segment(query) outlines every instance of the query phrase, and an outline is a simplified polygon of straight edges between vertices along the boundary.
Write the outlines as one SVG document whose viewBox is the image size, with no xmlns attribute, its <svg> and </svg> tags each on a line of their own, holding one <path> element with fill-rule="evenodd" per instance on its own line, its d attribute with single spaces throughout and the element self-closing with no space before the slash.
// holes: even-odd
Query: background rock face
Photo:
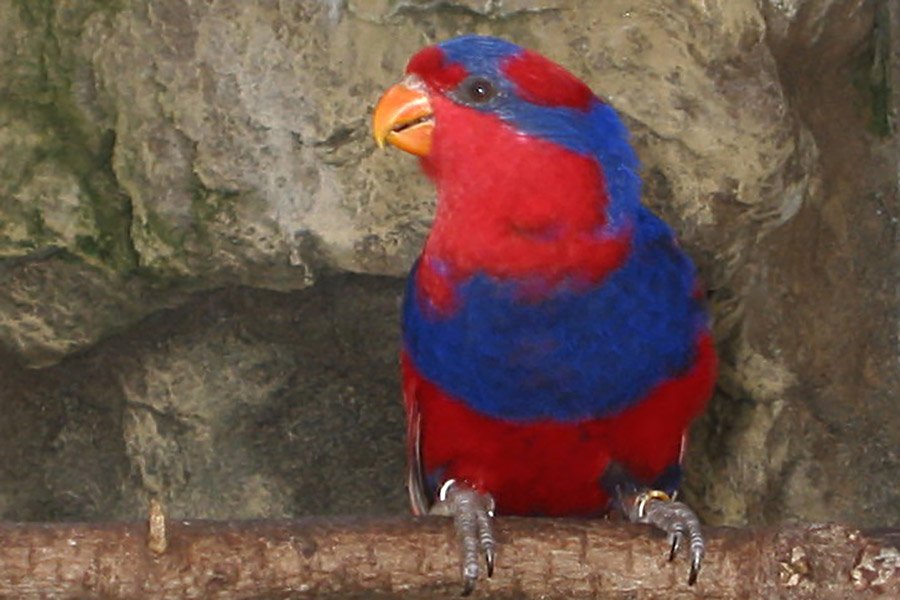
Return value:
<svg viewBox="0 0 900 600">
<path fill-rule="evenodd" d="M 402 409 L 397 376 L 398 309 L 403 277 L 423 241 L 433 210 L 430 187 L 409 157 L 375 151 L 368 134 L 369 113 L 380 92 L 400 77 L 407 58 L 424 45 L 466 32 L 504 36 L 568 66 L 623 113 L 644 165 L 646 201 L 675 226 L 709 284 L 723 366 L 720 392 L 696 429 L 688 461 L 687 495 L 709 523 L 767 522 L 785 518 L 840 519 L 863 525 L 900 523 L 897 387 L 897 146 L 891 127 L 891 75 L 897 80 L 898 11 L 887 3 L 832 0 L 683 2 L 465 1 L 42 1 L 0 2 L 0 404 L 8 418 L 1 421 L 0 518 L 122 518 L 141 514 L 150 495 L 162 496 L 173 515 L 223 517 L 405 511 Z"/>
</svg>

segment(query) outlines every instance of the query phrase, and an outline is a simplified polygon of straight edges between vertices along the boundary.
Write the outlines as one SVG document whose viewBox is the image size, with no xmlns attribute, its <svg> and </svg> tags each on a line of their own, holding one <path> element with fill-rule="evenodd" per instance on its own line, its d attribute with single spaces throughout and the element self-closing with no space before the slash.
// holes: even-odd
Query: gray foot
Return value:
<svg viewBox="0 0 900 600">
<path fill-rule="evenodd" d="M 491 523 L 494 512 L 494 500 L 489 494 L 478 492 L 467 485 L 450 479 L 441 488 L 438 502 L 433 505 L 430 514 L 452 516 L 460 545 L 464 597 L 471 594 L 475 587 L 480 571 L 480 555 L 484 555 L 487 576 L 491 577 L 493 572 L 496 546 Z"/>
<path fill-rule="evenodd" d="M 649 523 L 662 530 L 668 534 L 671 546 L 669 560 L 673 560 L 686 539 L 689 543 L 690 570 L 688 580 L 688 585 L 693 585 L 696 581 L 705 551 L 705 545 L 698 517 L 686 504 L 672 500 L 662 491 L 646 491 L 635 496 L 629 501 L 623 502 L 627 516 L 632 522 Z"/>
</svg>

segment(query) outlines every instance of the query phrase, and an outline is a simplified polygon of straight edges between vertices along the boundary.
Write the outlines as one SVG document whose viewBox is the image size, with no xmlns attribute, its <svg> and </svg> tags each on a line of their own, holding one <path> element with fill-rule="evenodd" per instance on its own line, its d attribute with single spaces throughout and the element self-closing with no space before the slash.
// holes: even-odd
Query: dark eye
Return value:
<svg viewBox="0 0 900 600">
<path fill-rule="evenodd" d="M 497 93 L 494 84 L 488 79 L 481 77 L 470 77 L 462 82 L 459 89 L 464 99 L 473 103 L 483 103 L 493 98 Z"/>
</svg>

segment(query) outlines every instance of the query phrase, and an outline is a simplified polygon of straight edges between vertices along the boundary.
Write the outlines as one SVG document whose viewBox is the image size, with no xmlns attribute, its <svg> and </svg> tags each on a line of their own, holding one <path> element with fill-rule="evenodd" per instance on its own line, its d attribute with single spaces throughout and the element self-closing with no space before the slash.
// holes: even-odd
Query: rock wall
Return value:
<svg viewBox="0 0 900 600">
<path fill-rule="evenodd" d="M 403 275 L 419 249 L 433 210 L 430 188 L 410 158 L 375 151 L 368 134 L 369 113 L 380 92 L 399 77 L 409 55 L 428 43 L 468 31 L 509 37 L 570 67 L 623 113 L 644 165 L 646 201 L 676 227 L 708 283 L 724 365 L 720 393 L 696 429 L 689 457 L 688 495 L 708 522 L 739 523 L 795 518 L 844 519 L 861 524 L 900 523 L 896 479 L 900 430 L 896 398 L 897 147 L 891 128 L 891 76 L 897 81 L 897 12 L 886 3 L 839 0 L 672 2 L 529 0 L 390 1 L 6 0 L 0 3 L 0 284 L 0 403 L 10 418 L 0 422 L 0 443 L 11 460 L 0 466 L 0 518 L 127 518 L 141 513 L 149 495 L 161 496 L 177 515 L 231 517 L 404 510 L 402 424 L 396 369 L 397 315 Z"/>
</svg>

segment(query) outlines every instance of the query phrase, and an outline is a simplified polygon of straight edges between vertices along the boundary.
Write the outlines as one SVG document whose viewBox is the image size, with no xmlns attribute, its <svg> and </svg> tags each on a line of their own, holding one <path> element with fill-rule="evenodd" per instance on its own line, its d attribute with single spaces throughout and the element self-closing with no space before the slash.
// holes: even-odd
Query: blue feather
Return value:
<svg viewBox="0 0 900 600">
<path fill-rule="evenodd" d="M 502 75 L 502 61 L 524 50 L 502 39 L 466 35 L 440 44 L 448 61 L 462 65 L 469 74 L 490 78 L 500 91 L 490 102 L 468 107 L 497 115 L 522 133 L 544 139 L 600 162 L 609 198 L 607 223 L 597 236 L 632 231 L 631 251 L 624 264 L 593 287 L 572 280 L 549 288 L 539 302 L 528 295 L 536 280 L 500 280 L 479 272 L 456 285 L 457 312 L 443 315 L 421 296 L 416 283 L 418 262 L 409 279 L 403 310 L 405 348 L 424 377 L 479 412 L 502 419 L 523 422 L 545 419 L 567 422 L 612 415 L 640 401 L 653 387 L 684 372 L 693 363 L 697 338 L 707 328 L 704 308 L 693 296 L 695 273 L 692 263 L 678 247 L 668 226 L 640 204 L 639 162 L 629 142 L 627 129 L 613 108 L 595 98 L 588 110 L 534 105 L 517 95 L 515 87 Z"/>
<path fill-rule="evenodd" d="M 630 144 L 628 131 L 615 109 L 595 97 L 587 112 L 573 108 L 540 106 L 530 103 L 518 95 L 514 85 L 505 76 L 502 70 L 503 61 L 523 52 L 523 48 L 505 40 L 484 36 L 467 35 L 455 38 L 439 44 L 449 62 L 461 65 L 470 75 L 488 78 L 495 84 L 499 92 L 490 102 L 476 105 L 466 104 L 473 109 L 494 114 L 523 133 L 556 143 L 576 153 L 597 159 L 601 164 L 611 202 L 608 208 L 609 222 L 606 233 L 616 233 L 638 206 L 641 186 L 639 160 Z"/>
<path fill-rule="evenodd" d="M 638 211 L 633 248 L 625 264 L 594 287 L 584 291 L 576 282 L 555 287 L 546 298 L 536 302 L 525 297 L 521 281 L 495 279 L 480 272 L 457 286 L 458 309 L 447 316 L 432 310 L 415 285 L 416 266 L 409 280 L 404 306 L 404 341 L 407 352 L 423 376 L 479 412 L 512 421 L 554 420 L 568 422 L 614 414 L 640 401 L 656 385 L 685 371 L 693 363 L 696 340 L 707 324 L 703 307 L 692 295 L 696 275 L 690 261 L 677 246 L 667 225 L 643 207 Z"/>
</svg>

